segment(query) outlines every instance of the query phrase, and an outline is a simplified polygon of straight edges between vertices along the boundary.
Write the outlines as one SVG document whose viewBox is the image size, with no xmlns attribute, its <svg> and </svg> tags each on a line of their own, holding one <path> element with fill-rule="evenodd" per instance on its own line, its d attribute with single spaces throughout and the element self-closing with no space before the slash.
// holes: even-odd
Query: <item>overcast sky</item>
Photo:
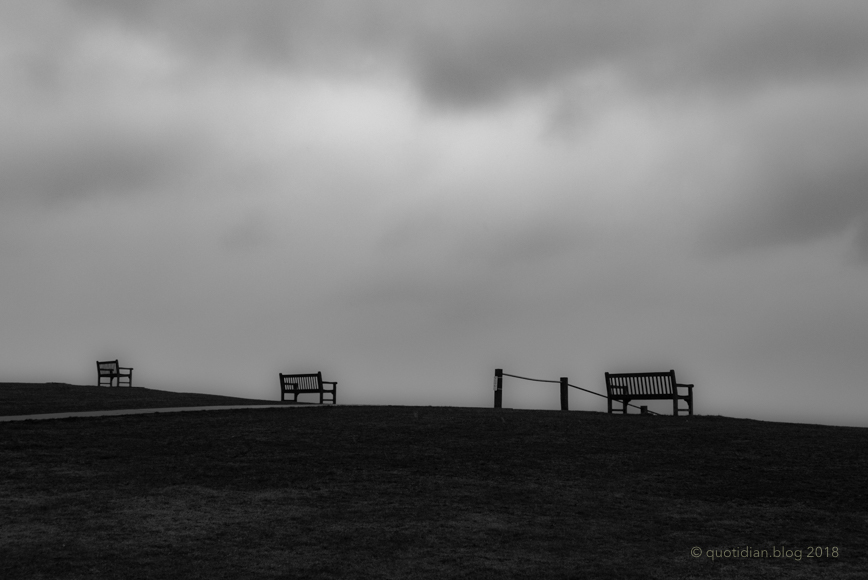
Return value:
<svg viewBox="0 0 868 580">
<path fill-rule="evenodd" d="M 493 370 L 546 379 L 568 376 L 573 384 L 603 392 L 603 373 L 675 369 L 680 382 L 696 383 L 696 413 L 770 420 L 868 426 L 868 9 L 864 1 L 543 1 L 8 0 L 0 9 L 0 381 L 95 383 L 94 361 L 117 358 L 134 369 L 134 385 L 277 399 L 279 372 L 316 372 L 338 382 L 340 403 L 491 406 Z M 558 408 L 557 386 L 506 380 L 504 407 Z M 571 390 L 572 409 L 605 411 L 605 399 Z"/>
</svg>

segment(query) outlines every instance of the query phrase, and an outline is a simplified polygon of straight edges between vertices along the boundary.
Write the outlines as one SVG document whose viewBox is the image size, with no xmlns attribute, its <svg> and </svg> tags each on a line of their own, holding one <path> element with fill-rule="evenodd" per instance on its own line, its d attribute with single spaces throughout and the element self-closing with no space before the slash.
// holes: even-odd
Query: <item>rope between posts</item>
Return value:
<svg viewBox="0 0 868 580">
<path fill-rule="evenodd" d="M 594 394 L 603 398 L 609 398 L 599 393 L 582 388 L 571 384 L 568 384 L 569 387 L 575 388 L 579 390 L 593 394 Z"/>
<path fill-rule="evenodd" d="M 533 381 L 538 382 L 542 382 L 559 384 L 561 382 L 558 380 L 548 380 L 536 379 L 525 377 L 503 373 L 502 372 L 502 376 L 506 376 L 516 378 Z"/>
<path fill-rule="evenodd" d="M 550 383 L 560 384 L 560 380 L 547 380 L 530 378 L 506 373 L 502 373 L 501 376 L 505 376 L 515 378 L 532 381 Z M 567 383 L 567 386 L 604 398 L 608 399 L 608 396 L 571 384 Z M 627 406 L 637 409 L 641 408 L 631 403 L 627 403 Z M 649 414 L 657 415 L 658 413 L 648 410 L 645 411 Z"/>
</svg>

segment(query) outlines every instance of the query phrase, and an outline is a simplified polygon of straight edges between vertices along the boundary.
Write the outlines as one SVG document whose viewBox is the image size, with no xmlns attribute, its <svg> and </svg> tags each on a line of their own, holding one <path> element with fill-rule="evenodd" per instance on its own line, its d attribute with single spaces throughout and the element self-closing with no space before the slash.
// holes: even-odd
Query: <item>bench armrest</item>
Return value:
<svg viewBox="0 0 868 580">
<path fill-rule="evenodd" d="M 339 383 L 336 382 L 322 381 L 323 384 L 331 384 L 335 386 Z"/>
<path fill-rule="evenodd" d="M 688 396 L 692 396 L 692 391 L 695 385 L 691 384 L 674 384 L 674 390 L 676 395 L 678 392 L 678 388 L 681 387 L 687 388 L 688 392 Z"/>
<path fill-rule="evenodd" d="M 127 370 L 131 371 L 134 369 L 131 367 L 118 367 L 119 372 L 120 371 L 123 370 Z"/>
</svg>

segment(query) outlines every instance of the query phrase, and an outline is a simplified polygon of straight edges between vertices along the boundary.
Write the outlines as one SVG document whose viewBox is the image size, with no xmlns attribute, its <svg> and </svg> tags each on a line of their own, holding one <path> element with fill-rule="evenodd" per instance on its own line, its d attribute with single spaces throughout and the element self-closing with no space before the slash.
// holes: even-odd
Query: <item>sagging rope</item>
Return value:
<svg viewBox="0 0 868 580">
<path fill-rule="evenodd" d="M 596 395 L 603 398 L 607 398 L 608 400 L 608 397 L 599 393 L 582 388 L 568 383 L 568 386 L 592 394 Z"/>
<path fill-rule="evenodd" d="M 599 393 L 592 391 L 570 384 L 567 385 L 570 387 L 575 388 L 582 391 L 597 395 L 597 396 L 608 399 L 608 397 Z M 627 403 L 628 406 L 641 410 L 641 407 L 636 406 L 631 403 Z M 658 415 L 658 413 L 646 409 L 646 413 L 654 415 Z"/>
<path fill-rule="evenodd" d="M 596 395 L 600 397 L 608 399 L 608 397 L 599 393 L 582 388 L 568 383 L 568 386 L 588 393 Z M 646 409 L 646 413 L 656 415 L 658 415 L 658 413 Z M 631 402 L 626 405 L 641 410 L 641 407 L 634 406 Z"/>
<path fill-rule="evenodd" d="M 568 386 L 588 393 L 596 395 L 600 397 L 608 399 L 608 397 L 599 393 L 582 388 L 568 383 Z M 633 403 L 628 403 L 627 406 L 642 410 L 641 407 L 636 407 L 638 406 L 631 404 Z M 658 415 L 658 413 L 646 409 L 646 413 L 654 415 Z"/>
<path fill-rule="evenodd" d="M 505 373 L 501 373 L 501 376 L 516 378 L 531 381 L 560 384 L 560 380 L 549 380 L 537 379 L 515 375 Z M 608 399 L 608 396 L 571 384 L 567 383 L 567 386 L 604 398 Z M 627 403 L 627 406 L 641 410 L 641 408 L 631 403 Z M 658 413 L 646 409 L 646 413 L 654 415 L 658 415 Z M 495 385 L 497 378 L 495 375 Z"/>
<path fill-rule="evenodd" d="M 502 373 L 502 376 L 506 376 L 516 378 L 533 381 L 559 384 L 561 381 L 549 380 L 535 379 L 531 378 L 508 374 L 506 373 Z"/>
</svg>

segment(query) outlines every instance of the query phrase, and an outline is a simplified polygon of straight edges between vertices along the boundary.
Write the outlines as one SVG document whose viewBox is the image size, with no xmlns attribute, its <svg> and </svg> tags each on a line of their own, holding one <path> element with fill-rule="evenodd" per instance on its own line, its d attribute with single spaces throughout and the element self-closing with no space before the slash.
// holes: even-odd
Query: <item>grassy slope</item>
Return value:
<svg viewBox="0 0 868 580">
<path fill-rule="evenodd" d="M 416 407 L 336 407 L 314 411 L 273 409 L 0 423 L 0 578 L 397 578 L 864 578 L 868 565 L 868 429 L 773 423 L 712 417 L 608 416 L 600 413 Z M 802 549 L 802 559 L 691 558 L 694 548 Z M 807 558 L 807 546 L 838 547 L 838 558 Z"/>
<path fill-rule="evenodd" d="M 135 387 L 105 387 L 72 385 L 56 383 L 40 384 L 14 383 L 0 383 L 0 416 L 65 412 L 107 410 L 221 405 L 276 404 L 279 400 L 267 401 L 193 393 L 179 393 Z"/>
</svg>

